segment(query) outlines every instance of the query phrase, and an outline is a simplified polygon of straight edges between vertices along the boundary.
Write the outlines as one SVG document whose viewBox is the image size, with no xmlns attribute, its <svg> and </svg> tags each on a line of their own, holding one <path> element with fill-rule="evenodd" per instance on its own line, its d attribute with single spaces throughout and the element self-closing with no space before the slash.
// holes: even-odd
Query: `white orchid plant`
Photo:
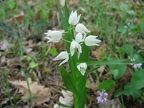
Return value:
<svg viewBox="0 0 144 108">
<path fill-rule="evenodd" d="M 99 46 L 99 43 L 102 41 L 96 38 L 99 36 L 89 35 L 87 37 L 87 33 L 90 33 L 90 29 L 89 31 L 82 23 L 79 23 L 79 22 L 81 15 L 79 15 L 78 16 L 77 11 L 72 11 L 70 15 L 68 16 L 68 20 L 65 20 L 65 22 L 68 22 L 68 26 L 66 27 L 69 28 L 63 31 L 65 32 L 48 30 L 47 33 L 43 33 L 47 36 L 44 38 L 48 39 L 48 43 L 52 42 L 55 43 L 60 41 L 61 40 L 67 43 L 67 51 L 63 51 L 53 59 L 54 61 L 57 60 L 64 60 L 59 64 L 60 68 L 62 77 L 65 84 L 68 90 L 70 90 L 72 93 L 73 91 L 75 108 L 82 108 L 85 102 L 85 98 L 86 94 L 85 87 L 86 79 L 87 65 L 86 61 L 88 60 L 88 47 L 91 46 Z M 68 72 L 64 69 L 62 65 L 67 62 L 69 62 L 70 71 Z M 76 35 L 74 35 L 74 30 L 76 33 Z M 65 37 L 61 36 L 63 35 L 67 35 Z M 83 105 L 80 105 L 81 104 Z"/>
<path fill-rule="evenodd" d="M 60 41 L 64 41 L 66 45 L 66 51 L 63 51 L 59 54 L 53 59 L 54 61 L 58 60 L 62 60 L 63 61 L 59 64 L 61 76 L 62 76 L 62 79 L 67 89 L 73 93 L 74 104 L 74 108 L 84 108 L 85 103 L 86 99 L 86 86 L 85 88 L 86 82 L 86 77 L 89 71 L 91 70 L 88 70 L 88 66 L 93 65 L 105 65 L 111 63 L 119 63 L 124 62 L 123 60 L 121 61 L 118 60 L 114 62 L 106 61 L 89 61 L 89 47 L 92 46 L 99 46 L 101 40 L 97 39 L 99 37 L 94 35 L 88 35 L 90 34 L 90 30 L 84 25 L 85 24 L 79 23 L 81 15 L 79 15 L 78 16 L 77 11 L 72 11 L 69 15 L 69 12 L 65 1 L 64 14 L 62 11 L 59 4 L 58 0 L 56 0 L 56 1 L 58 8 L 64 31 L 65 32 L 48 30 L 47 33 L 43 33 L 47 36 L 44 38 L 48 39 L 48 43 L 52 42 L 55 43 Z M 69 66 L 69 70 L 66 70 L 63 66 L 64 62 L 65 63 L 68 62 Z"/>
</svg>

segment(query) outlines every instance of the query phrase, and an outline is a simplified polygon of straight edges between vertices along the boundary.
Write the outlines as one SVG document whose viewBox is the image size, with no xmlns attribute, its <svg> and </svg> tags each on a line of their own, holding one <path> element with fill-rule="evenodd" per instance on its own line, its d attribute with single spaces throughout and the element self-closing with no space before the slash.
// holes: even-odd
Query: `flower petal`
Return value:
<svg viewBox="0 0 144 108">
<path fill-rule="evenodd" d="M 91 31 L 89 30 L 82 24 L 77 24 L 75 30 L 76 32 L 83 33 L 87 33 Z"/>
<path fill-rule="evenodd" d="M 79 63 L 81 64 L 77 65 L 77 67 L 81 74 L 84 76 L 85 73 L 87 68 L 87 64 L 85 62 L 83 63 Z"/>
<path fill-rule="evenodd" d="M 73 56 L 75 52 L 75 50 L 79 49 L 78 50 L 79 55 L 81 52 L 82 52 L 80 44 L 74 40 L 71 42 L 70 49 L 71 56 Z"/>
<path fill-rule="evenodd" d="M 84 41 L 84 39 L 82 33 L 78 33 L 75 37 L 75 40 L 79 43 L 83 41 Z"/>
<path fill-rule="evenodd" d="M 62 37 L 62 32 L 58 31 L 54 31 L 48 30 L 48 32 L 43 34 L 47 35 L 45 38 L 49 39 L 48 43 L 49 42 L 59 42 Z"/>
<path fill-rule="evenodd" d="M 133 68 L 139 68 L 143 65 L 140 63 L 136 64 L 135 65 L 134 63 Z"/>
<path fill-rule="evenodd" d="M 85 40 L 85 44 L 88 46 L 96 46 L 94 45 L 99 46 L 98 42 L 99 43 L 102 41 L 97 39 L 96 40 L 97 36 L 90 35 L 86 37 Z"/>
<path fill-rule="evenodd" d="M 99 95 L 96 99 L 97 99 L 97 103 L 100 104 L 107 104 L 108 92 L 107 94 L 105 90 L 102 90 L 102 92 L 98 91 L 97 92 L 98 96 Z"/>
<path fill-rule="evenodd" d="M 68 61 L 69 57 L 67 51 L 62 51 L 60 54 L 53 59 L 54 61 L 57 60 L 63 60 L 59 65 L 59 66 L 63 64 Z"/>
<path fill-rule="evenodd" d="M 72 11 L 69 17 L 69 24 L 76 25 L 79 21 L 81 15 L 78 16 L 77 13 L 77 11 L 74 12 Z"/>
</svg>

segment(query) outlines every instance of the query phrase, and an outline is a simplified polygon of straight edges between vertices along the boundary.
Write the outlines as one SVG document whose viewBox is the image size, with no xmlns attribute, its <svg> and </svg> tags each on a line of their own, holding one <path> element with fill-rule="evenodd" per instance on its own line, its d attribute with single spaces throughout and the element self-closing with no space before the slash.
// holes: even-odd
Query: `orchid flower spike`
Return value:
<svg viewBox="0 0 144 108">
<path fill-rule="evenodd" d="M 99 46 L 99 43 L 102 41 L 97 39 L 96 40 L 97 36 L 90 35 L 86 37 L 85 40 L 85 44 L 88 46 L 96 46 L 94 45 Z"/>
<path fill-rule="evenodd" d="M 84 25 L 80 23 L 81 24 L 77 24 L 75 28 L 75 31 L 79 33 L 87 33 L 91 31 L 87 29 Z"/>
<path fill-rule="evenodd" d="M 84 76 L 85 73 L 87 68 L 87 64 L 85 62 L 83 63 L 79 63 L 81 64 L 77 65 L 77 67 L 81 74 Z"/>
<path fill-rule="evenodd" d="M 81 15 L 78 16 L 77 13 L 77 11 L 74 12 L 72 11 L 69 17 L 69 24 L 75 25 L 79 22 L 80 18 Z"/>
<path fill-rule="evenodd" d="M 82 53 L 82 50 L 80 44 L 74 40 L 73 40 L 70 45 L 70 50 L 71 56 L 73 56 L 75 52 L 75 50 L 78 50 L 78 54 Z"/>
<path fill-rule="evenodd" d="M 55 61 L 55 60 L 63 60 L 59 65 L 59 67 L 61 65 L 68 61 L 69 57 L 67 51 L 62 51 L 61 53 L 53 59 Z M 64 59 L 64 60 L 63 59 Z"/>
<path fill-rule="evenodd" d="M 49 40 L 48 43 L 51 42 L 55 42 L 53 43 L 58 42 L 59 42 L 62 37 L 62 32 L 58 31 L 47 30 L 49 31 L 47 33 L 43 33 L 48 36 L 44 37 Z"/>
</svg>

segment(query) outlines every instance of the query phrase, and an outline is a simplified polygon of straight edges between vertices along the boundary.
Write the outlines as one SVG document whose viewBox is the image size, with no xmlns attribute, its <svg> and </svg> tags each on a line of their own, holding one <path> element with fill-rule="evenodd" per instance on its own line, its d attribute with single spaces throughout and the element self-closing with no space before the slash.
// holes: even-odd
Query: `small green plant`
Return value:
<svg viewBox="0 0 144 108">
<path fill-rule="evenodd" d="M 38 64 L 35 59 L 29 56 L 25 56 L 25 59 L 28 61 L 30 61 L 28 69 L 29 68 L 34 68 L 38 67 Z"/>
<path fill-rule="evenodd" d="M 130 80 L 130 82 L 129 82 L 124 85 L 124 89 L 122 89 L 122 88 L 116 91 L 114 95 L 116 97 L 117 97 L 121 95 L 132 96 L 134 100 L 138 99 L 140 97 L 143 101 L 144 99 L 144 95 L 143 90 L 144 86 L 143 81 L 144 81 L 143 77 L 144 71 L 143 69 L 139 69 L 136 71 L 137 70 L 133 71 L 132 72 L 132 76 Z"/>
</svg>

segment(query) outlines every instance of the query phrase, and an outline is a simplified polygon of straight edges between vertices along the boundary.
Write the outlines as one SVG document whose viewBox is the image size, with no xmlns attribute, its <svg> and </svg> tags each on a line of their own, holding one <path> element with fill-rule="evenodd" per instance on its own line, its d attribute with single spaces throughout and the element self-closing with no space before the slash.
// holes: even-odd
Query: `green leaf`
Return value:
<svg viewBox="0 0 144 108">
<path fill-rule="evenodd" d="M 66 33 L 66 31 L 68 31 L 69 24 L 68 21 L 69 12 L 66 4 L 66 0 L 65 3 L 65 8 L 64 6 L 65 11 L 64 12 L 66 13 L 63 14 L 61 10 L 60 5 L 58 0 L 56 0 L 56 2 L 58 9 L 61 21 L 62 21 L 62 25 Z M 70 40 L 70 38 L 69 34 L 65 34 L 65 36 L 66 40 Z"/>
<path fill-rule="evenodd" d="M 47 10 L 42 10 L 40 14 L 41 18 L 46 19 L 48 15 L 46 11 Z"/>
<path fill-rule="evenodd" d="M 127 32 L 127 28 L 123 27 L 125 26 L 120 26 L 118 29 L 118 31 L 122 33 L 123 34 L 125 34 Z"/>
<path fill-rule="evenodd" d="M 141 91 L 137 91 L 131 86 L 134 84 L 128 83 L 124 86 L 124 90 L 116 90 L 114 94 L 114 97 L 117 97 L 123 94 L 128 96 L 132 96 L 134 98 L 132 99 L 137 99 L 140 95 L 139 96 L 140 92 Z"/>
<path fill-rule="evenodd" d="M 117 79 L 119 74 L 118 75 L 119 71 L 118 69 L 113 69 L 115 70 L 111 70 L 112 73 L 114 77 L 114 79 Z"/>
<path fill-rule="evenodd" d="M 131 23 L 129 26 L 130 31 L 131 30 L 136 28 L 136 26 L 135 25 Z"/>
<path fill-rule="evenodd" d="M 113 66 L 115 66 L 113 70 L 112 68 L 112 73 L 114 77 L 116 80 L 123 76 L 125 72 L 127 67 L 126 64 L 120 64 L 116 65 Z"/>
<path fill-rule="evenodd" d="M 84 107 L 86 100 L 86 86 L 85 88 L 86 82 L 86 76 L 82 76 L 82 75 L 77 78 L 78 79 L 76 83 L 77 83 L 77 100 L 79 104 L 77 105 L 80 105 L 76 107 L 80 108 L 84 108 Z"/>
<path fill-rule="evenodd" d="M 133 46 L 129 44 L 124 44 L 124 49 L 127 54 L 131 56 L 134 52 Z"/>
<path fill-rule="evenodd" d="M 134 99 L 138 98 L 139 96 L 136 92 L 134 88 L 131 86 L 134 84 L 130 83 L 127 83 L 124 87 L 123 95 L 124 94 L 128 96 L 131 95 L 133 98 Z"/>
<path fill-rule="evenodd" d="M 118 97 L 123 94 L 123 90 L 116 90 L 114 93 L 114 97 Z"/>
<path fill-rule="evenodd" d="M 24 56 L 24 58 L 28 61 L 32 60 L 33 59 L 29 56 Z"/>
<path fill-rule="evenodd" d="M 75 91 L 76 93 L 75 85 L 74 87 L 74 82 L 72 78 L 71 74 L 66 71 L 63 66 L 60 66 L 60 71 L 62 78 L 62 79 L 64 83 L 64 84 L 68 90 L 74 93 Z"/>
<path fill-rule="evenodd" d="M 33 61 L 30 63 L 30 68 L 33 68 L 38 67 L 38 63 L 37 63 Z"/>
<path fill-rule="evenodd" d="M 57 102 L 58 104 L 64 108 L 71 108 L 71 106 L 69 106 L 60 102 Z"/>
<path fill-rule="evenodd" d="M 85 87 L 81 93 L 81 95 L 79 99 L 79 103 L 80 103 L 78 108 L 84 108 L 86 101 L 86 89 Z"/>
<path fill-rule="evenodd" d="M 65 0 L 65 4 L 64 8 L 65 14 L 65 20 L 66 18 L 68 23 L 69 15 L 69 11 L 67 5 L 66 0 Z M 68 24 L 69 26 L 69 23 Z"/>
<path fill-rule="evenodd" d="M 88 61 L 86 62 L 88 66 L 95 65 L 108 65 L 121 64 L 129 64 L 134 63 L 128 59 L 124 59 L 126 60 L 110 60 L 96 61 Z"/>
<path fill-rule="evenodd" d="M 8 1 L 10 2 L 7 2 L 8 6 L 10 9 L 14 9 L 16 5 L 16 2 L 12 1 Z"/>
<path fill-rule="evenodd" d="M 128 10 L 127 13 L 131 15 L 136 16 L 136 12 L 132 10 Z"/>
<path fill-rule="evenodd" d="M 102 91 L 104 89 L 107 91 L 109 91 L 114 88 L 115 84 L 116 83 L 112 80 L 106 80 L 101 83 L 100 84 L 98 88 L 98 90 Z"/>
<path fill-rule="evenodd" d="M 84 90 L 86 83 L 86 76 L 82 76 L 81 74 L 81 76 L 76 79 L 78 79 L 77 82 L 77 87 L 80 92 L 82 92 Z"/>
<path fill-rule="evenodd" d="M 144 24 L 142 24 L 141 27 L 141 31 L 143 35 L 142 35 L 144 39 Z"/>
<path fill-rule="evenodd" d="M 142 56 L 137 54 L 133 54 L 132 57 L 135 61 L 137 63 L 143 63 L 144 62 Z"/>
<path fill-rule="evenodd" d="M 45 57 L 45 55 L 47 52 L 47 43 L 45 43 L 42 45 L 42 49 L 40 53 L 42 57 Z M 55 55 L 54 54 L 54 56 L 55 56 Z"/>
<path fill-rule="evenodd" d="M 120 5 L 120 9 L 125 12 L 128 10 L 128 5 L 123 3 Z"/>
<path fill-rule="evenodd" d="M 139 71 L 133 74 L 133 75 L 131 79 L 132 87 L 136 89 L 137 90 L 142 89 L 140 88 L 144 88 L 144 70 L 140 70 L 142 71 Z"/>
<path fill-rule="evenodd" d="M 84 62 L 88 61 L 89 53 L 89 47 L 85 45 L 83 45 L 82 50 L 83 54 L 82 52 L 79 59 L 79 62 Z"/>
<path fill-rule="evenodd" d="M 50 51 L 48 52 L 54 56 L 56 56 L 58 53 L 56 49 L 57 48 L 52 48 L 49 50 Z"/>
</svg>

